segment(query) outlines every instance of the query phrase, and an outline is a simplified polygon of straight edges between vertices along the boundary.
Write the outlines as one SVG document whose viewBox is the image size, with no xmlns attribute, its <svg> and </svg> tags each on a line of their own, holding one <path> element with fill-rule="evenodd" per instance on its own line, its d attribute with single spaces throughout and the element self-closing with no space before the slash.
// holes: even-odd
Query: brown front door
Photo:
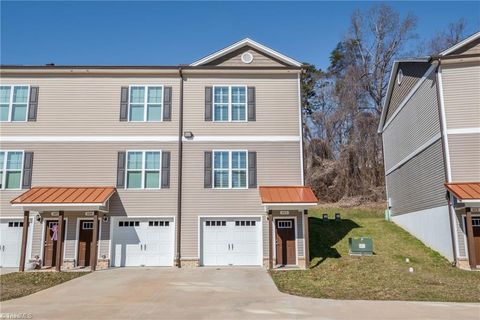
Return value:
<svg viewBox="0 0 480 320">
<path fill-rule="evenodd" d="M 44 250 L 43 265 L 49 267 L 54 267 L 56 264 L 56 260 L 57 242 L 54 238 L 55 229 L 58 224 L 58 221 L 49 221 L 47 220 L 45 224 L 45 233 Z M 63 225 L 65 231 L 65 219 Z"/>
<path fill-rule="evenodd" d="M 93 234 L 93 220 L 80 220 L 79 232 L 78 253 L 78 266 L 86 267 L 90 265 L 90 254 L 92 246 Z"/>
<path fill-rule="evenodd" d="M 296 247 L 295 230 L 295 226 L 294 219 L 279 219 L 275 221 L 276 237 L 276 265 L 296 265 Z"/>
<path fill-rule="evenodd" d="M 479 220 L 478 225 L 474 226 L 473 227 L 474 242 L 475 250 L 476 265 L 479 266 L 480 264 L 480 219 L 477 220 Z"/>
</svg>

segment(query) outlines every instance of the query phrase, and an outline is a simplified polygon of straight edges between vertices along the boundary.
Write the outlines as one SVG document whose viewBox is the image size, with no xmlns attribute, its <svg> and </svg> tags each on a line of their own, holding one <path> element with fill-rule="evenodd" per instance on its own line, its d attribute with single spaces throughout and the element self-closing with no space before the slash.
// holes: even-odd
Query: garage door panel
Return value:
<svg viewBox="0 0 480 320">
<path fill-rule="evenodd" d="M 23 225 L 23 221 L 19 220 L 12 220 L 2 219 L 0 222 L 0 266 L 5 267 L 18 267 L 20 260 L 20 248 L 22 239 Z"/>
<path fill-rule="evenodd" d="M 144 218 L 140 219 L 126 218 L 114 223 L 112 247 L 114 260 L 112 264 L 115 266 L 169 266 L 173 265 L 174 229 L 173 219 L 158 219 L 154 218 L 148 219 Z"/>
<path fill-rule="evenodd" d="M 201 220 L 201 257 L 202 265 L 207 266 L 238 265 L 236 266 L 249 265 L 261 265 L 261 218 L 250 218 L 246 219 L 236 218 L 223 218 L 205 218 Z M 219 225 L 219 221 L 225 221 L 225 223 Z"/>
</svg>

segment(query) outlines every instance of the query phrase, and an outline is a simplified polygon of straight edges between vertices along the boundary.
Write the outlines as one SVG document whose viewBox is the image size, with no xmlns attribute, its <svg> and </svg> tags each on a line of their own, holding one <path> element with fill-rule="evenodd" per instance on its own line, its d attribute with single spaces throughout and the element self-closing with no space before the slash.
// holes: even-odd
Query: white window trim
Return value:
<svg viewBox="0 0 480 320">
<path fill-rule="evenodd" d="M 213 86 L 212 99 L 212 106 L 213 122 L 225 123 L 226 122 L 239 122 L 241 123 L 248 122 L 248 87 L 245 85 L 215 85 L 217 86 Z M 245 88 L 245 120 L 232 120 L 232 87 L 240 87 Z M 227 87 L 228 89 L 228 120 L 216 120 L 215 115 L 215 89 L 217 88 L 221 88 L 223 87 Z"/>
<path fill-rule="evenodd" d="M 212 150 L 212 185 L 213 189 L 248 189 L 249 182 L 248 179 L 248 170 L 249 166 L 248 159 L 248 150 Z M 246 183 L 245 187 L 232 187 L 232 176 L 233 170 L 240 170 L 238 169 L 233 169 L 232 166 L 232 153 L 235 152 L 245 152 L 246 156 Z M 229 163 L 228 169 L 216 169 L 219 170 L 227 170 L 229 175 L 228 180 L 228 187 L 216 187 L 215 184 L 215 153 L 218 152 L 227 152 L 228 154 L 229 159 L 228 160 L 228 165 Z M 244 169 L 239 169 L 242 170 Z"/>
<path fill-rule="evenodd" d="M 24 159 L 24 150 L 0 150 L 0 152 L 4 152 L 4 162 L 1 169 L 3 173 L 1 182 L 2 184 L 0 189 L 3 190 L 22 190 L 23 179 Z M 20 179 L 20 183 L 19 188 L 6 188 L 7 164 L 8 157 L 8 153 L 12 153 L 13 152 L 21 152 L 21 158 Z M 11 169 L 8 171 L 18 171 L 16 170 L 11 170 Z"/>
<path fill-rule="evenodd" d="M 161 189 L 162 169 L 162 150 L 127 150 L 126 153 L 125 166 L 125 190 L 157 190 Z M 146 169 L 145 170 L 146 152 L 159 152 L 159 188 L 145 188 L 145 173 L 148 171 L 156 171 L 158 170 Z M 142 179 L 141 188 L 128 188 L 128 171 L 141 171 L 142 175 Z M 138 152 L 142 153 L 142 169 L 128 169 L 128 153 Z"/>
<path fill-rule="evenodd" d="M 0 121 L 0 123 L 13 122 L 28 122 L 29 100 L 30 102 L 30 85 L 22 84 L 8 85 L 10 84 L 1 84 L 0 86 L 5 87 L 10 87 L 9 105 L 8 116 L 8 120 L 6 121 Z M 14 88 L 16 87 L 27 87 L 27 98 L 26 105 L 25 120 L 17 121 L 12 121 L 13 101 L 13 96 Z"/>
<path fill-rule="evenodd" d="M 155 84 L 149 85 L 140 84 L 138 85 L 129 85 L 128 106 L 127 114 L 127 118 L 128 122 L 163 122 L 163 111 L 164 107 L 163 103 L 164 97 L 164 86 L 162 85 L 153 85 Z M 130 120 L 131 100 L 131 88 L 133 87 L 143 87 L 145 91 L 144 92 L 144 100 L 143 104 L 144 108 L 144 116 L 142 121 Z M 159 105 L 161 108 L 160 120 L 147 120 L 148 102 L 148 88 L 152 88 L 153 87 L 159 87 L 161 88 L 162 96 L 160 103 L 152 103 L 155 105 Z"/>
</svg>

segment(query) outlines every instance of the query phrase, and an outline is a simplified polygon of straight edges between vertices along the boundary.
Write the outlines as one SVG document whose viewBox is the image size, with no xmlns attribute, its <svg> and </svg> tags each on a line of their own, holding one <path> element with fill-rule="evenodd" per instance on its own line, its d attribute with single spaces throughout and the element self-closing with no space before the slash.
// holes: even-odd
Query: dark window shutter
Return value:
<svg viewBox="0 0 480 320">
<path fill-rule="evenodd" d="M 129 88 L 127 87 L 121 87 L 121 92 L 120 111 L 120 121 L 127 121 L 128 119 L 128 108 L 129 92 Z"/>
<path fill-rule="evenodd" d="M 212 152 L 210 151 L 205 151 L 204 156 L 204 188 L 212 188 Z"/>
<path fill-rule="evenodd" d="M 169 188 L 170 186 L 170 156 L 172 154 L 168 151 L 162 151 L 162 158 L 161 187 L 164 188 Z"/>
<path fill-rule="evenodd" d="M 33 152 L 25 152 L 24 155 L 24 165 L 23 170 L 22 185 L 22 189 L 27 189 L 31 188 L 32 180 L 33 159 Z"/>
<path fill-rule="evenodd" d="M 30 89 L 29 107 L 28 112 L 28 121 L 36 121 L 37 115 L 38 101 L 39 87 L 37 86 L 31 86 Z"/>
<path fill-rule="evenodd" d="M 213 98 L 212 87 L 205 87 L 205 121 L 212 121 L 212 116 L 213 102 Z"/>
<path fill-rule="evenodd" d="M 172 87 L 164 87 L 163 98 L 163 121 L 171 121 L 172 100 Z"/>
<path fill-rule="evenodd" d="M 249 188 L 256 188 L 257 186 L 257 153 L 255 152 L 248 152 L 248 180 Z"/>
<path fill-rule="evenodd" d="M 125 186 L 125 180 L 126 160 L 126 152 L 122 151 L 118 151 L 117 171 L 117 181 L 116 186 L 122 188 L 126 187 Z"/>
<path fill-rule="evenodd" d="M 256 121 L 256 92 L 255 87 L 248 87 L 247 92 L 248 90 L 248 121 Z"/>
</svg>

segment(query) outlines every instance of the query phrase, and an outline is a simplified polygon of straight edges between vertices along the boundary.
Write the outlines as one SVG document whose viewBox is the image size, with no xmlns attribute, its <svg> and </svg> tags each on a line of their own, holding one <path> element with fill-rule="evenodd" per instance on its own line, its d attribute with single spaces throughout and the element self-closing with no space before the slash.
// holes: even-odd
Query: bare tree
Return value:
<svg viewBox="0 0 480 320">
<path fill-rule="evenodd" d="M 402 21 L 399 14 L 390 7 L 384 4 L 374 6 L 366 12 L 356 11 L 352 14 L 350 31 L 348 37 L 354 52 L 351 57 L 362 72 L 360 77 L 365 88 L 372 101 L 372 105 L 363 106 L 369 108 L 373 108 L 380 115 L 382 108 L 382 101 L 385 96 L 388 83 L 388 79 L 392 66 L 393 61 L 402 51 L 406 43 L 417 36 L 414 32 L 416 24 L 416 19 L 412 14 L 408 14 Z"/>
<path fill-rule="evenodd" d="M 431 40 L 427 42 L 427 46 L 426 50 L 423 50 L 425 54 L 430 55 L 435 55 L 456 44 L 461 41 L 465 37 L 465 33 L 467 25 L 465 19 L 462 18 L 457 21 L 449 24 L 445 30 L 436 33 L 436 34 Z"/>
<path fill-rule="evenodd" d="M 401 55 L 408 41 L 414 38 L 415 18 L 409 14 L 402 20 L 398 13 L 386 5 L 376 5 L 364 12 L 356 11 L 351 16 L 351 26 L 344 40 L 339 43 L 332 53 L 330 59 L 330 66 L 327 73 L 321 73 L 314 85 L 308 83 L 314 94 L 308 95 L 309 106 L 308 115 L 309 137 L 306 141 L 306 154 L 307 182 L 323 201 L 337 201 L 345 197 L 362 197 L 371 200 L 378 200 L 384 197 L 384 179 L 381 140 L 376 131 L 388 83 L 388 79 L 394 59 Z"/>
</svg>

